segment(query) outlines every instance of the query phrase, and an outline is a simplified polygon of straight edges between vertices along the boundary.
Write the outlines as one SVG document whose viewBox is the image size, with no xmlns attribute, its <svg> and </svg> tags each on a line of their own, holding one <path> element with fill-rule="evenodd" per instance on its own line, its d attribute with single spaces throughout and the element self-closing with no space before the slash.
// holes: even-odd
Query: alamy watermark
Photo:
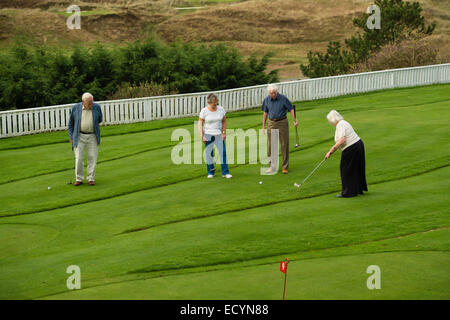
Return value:
<svg viewBox="0 0 450 320">
<path fill-rule="evenodd" d="M 379 266 L 377 265 L 370 265 L 366 270 L 366 274 L 371 274 L 368 278 L 366 282 L 367 288 L 370 290 L 377 289 L 381 289 L 381 270 Z"/>
<path fill-rule="evenodd" d="M 370 5 L 367 9 L 366 13 L 370 15 L 367 20 L 366 25 L 369 30 L 377 29 L 381 29 L 381 11 L 379 6 L 375 5 Z"/>
<path fill-rule="evenodd" d="M 278 148 L 279 144 L 279 129 L 272 129 L 270 133 L 271 144 L 270 157 L 268 155 L 268 144 L 267 133 L 262 129 L 258 130 L 251 128 L 246 130 L 242 129 L 227 129 L 225 142 L 227 159 L 227 164 L 258 164 L 267 165 L 275 169 L 271 174 L 276 174 L 279 166 L 278 158 L 279 154 Z M 172 148 L 171 157 L 172 163 L 176 165 L 187 164 L 211 164 L 213 159 L 209 156 L 212 152 L 215 145 L 217 151 L 214 155 L 215 163 L 222 163 L 223 143 L 209 143 L 203 152 L 203 143 L 197 129 L 198 121 L 194 123 L 194 138 L 189 130 L 182 128 L 175 129 L 172 133 L 171 140 L 180 142 Z M 267 175 L 266 170 L 269 168 L 260 168 L 261 175 Z"/>
<path fill-rule="evenodd" d="M 68 13 L 72 13 L 72 15 L 67 18 L 66 23 L 68 29 L 70 30 L 81 29 L 81 11 L 79 6 L 75 5 L 72 5 L 67 8 L 66 12 Z"/>
<path fill-rule="evenodd" d="M 79 266 L 75 265 L 71 265 L 67 267 L 66 272 L 66 273 L 71 274 L 67 279 L 66 284 L 66 285 L 69 290 L 80 289 L 81 289 L 81 271 Z"/>
</svg>

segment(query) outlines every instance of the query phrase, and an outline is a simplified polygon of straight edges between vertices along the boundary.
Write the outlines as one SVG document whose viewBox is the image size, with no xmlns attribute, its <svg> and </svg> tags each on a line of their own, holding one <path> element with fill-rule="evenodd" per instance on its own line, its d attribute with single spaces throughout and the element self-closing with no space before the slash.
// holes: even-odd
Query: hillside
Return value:
<svg viewBox="0 0 450 320">
<path fill-rule="evenodd" d="M 319 1 L 307 0 L 251 0 L 247 1 L 219 0 L 210 1 L 206 0 L 162 0 L 150 1 L 104 0 L 82 1 L 76 2 L 82 10 L 81 30 L 67 30 L 66 25 L 66 8 L 75 2 L 68 0 L 22 0 L 14 1 L 0 0 L 0 48 L 4 48 L 17 41 L 33 45 L 42 44 L 65 48 L 69 47 L 74 43 L 88 44 L 99 41 L 111 44 L 118 44 L 155 35 L 167 41 L 172 41 L 178 38 L 187 41 L 199 41 L 208 43 L 220 41 L 230 44 L 237 48 L 246 56 L 254 52 L 260 55 L 272 50 L 275 54 L 268 69 L 280 69 L 281 79 L 299 78 L 300 74 L 298 64 L 305 61 L 308 50 L 324 50 L 329 40 L 340 40 L 356 32 L 352 24 L 352 18 L 365 10 L 372 1 L 356 0 L 323 0 Z M 448 50 L 450 39 L 450 1 L 420 0 L 422 4 L 427 21 L 438 23 L 434 37 L 438 40 L 443 50 Z M 200 7 L 200 9 L 180 10 L 189 6 Z"/>
</svg>

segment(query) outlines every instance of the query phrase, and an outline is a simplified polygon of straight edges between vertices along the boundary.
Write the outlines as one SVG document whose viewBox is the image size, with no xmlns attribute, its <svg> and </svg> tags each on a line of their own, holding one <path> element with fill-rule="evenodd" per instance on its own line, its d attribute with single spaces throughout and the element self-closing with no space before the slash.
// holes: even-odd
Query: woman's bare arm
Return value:
<svg viewBox="0 0 450 320">
<path fill-rule="evenodd" d="M 198 128 L 202 141 L 205 142 L 206 140 L 204 136 L 203 128 L 204 120 L 205 119 L 199 118 L 198 124 Z"/>
<path fill-rule="evenodd" d="M 336 143 L 329 151 L 326 155 L 325 158 L 327 158 L 327 159 L 336 151 L 346 142 L 346 138 L 345 137 L 341 137 Z"/>
</svg>

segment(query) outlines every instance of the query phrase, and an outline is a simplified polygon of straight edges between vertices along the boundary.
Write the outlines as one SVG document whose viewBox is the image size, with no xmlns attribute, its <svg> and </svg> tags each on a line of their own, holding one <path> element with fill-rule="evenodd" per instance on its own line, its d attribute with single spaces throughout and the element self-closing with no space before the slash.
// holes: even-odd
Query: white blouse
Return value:
<svg viewBox="0 0 450 320">
<path fill-rule="evenodd" d="M 204 132 L 205 134 L 214 135 L 220 135 L 222 132 L 222 121 L 226 113 L 225 109 L 218 105 L 216 111 L 213 112 L 208 109 L 208 107 L 204 107 L 201 111 L 199 117 L 204 120 Z"/>
<path fill-rule="evenodd" d="M 346 141 L 341 147 L 342 151 L 360 140 L 360 138 L 356 133 L 352 127 L 348 122 L 344 120 L 340 120 L 336 126 L 335 137 L 335 142 L 339 141 L 342 137 L 346 137 Z"/>
</svg>

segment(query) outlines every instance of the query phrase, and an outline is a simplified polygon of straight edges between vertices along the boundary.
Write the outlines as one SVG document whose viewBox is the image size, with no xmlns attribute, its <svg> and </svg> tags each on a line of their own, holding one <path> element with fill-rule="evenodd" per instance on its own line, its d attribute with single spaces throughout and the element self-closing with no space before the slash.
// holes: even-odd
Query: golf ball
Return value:
<svg viewBox="0 0 450 320">
<path fill-rule="evenodd" d="M 49 190 L 52 188 L 49 186 L 48 189 Z"/>
<path fill-rule="evenodd" d="M 296 183 L 294 183 L 295 188 L 296 187 L 300 187 L 300 185 Z"/>
<path fill-rule="evenodd" d="M 264 182 L 260 181 L 259 184 L 262 184 Z"/>
</svg>

